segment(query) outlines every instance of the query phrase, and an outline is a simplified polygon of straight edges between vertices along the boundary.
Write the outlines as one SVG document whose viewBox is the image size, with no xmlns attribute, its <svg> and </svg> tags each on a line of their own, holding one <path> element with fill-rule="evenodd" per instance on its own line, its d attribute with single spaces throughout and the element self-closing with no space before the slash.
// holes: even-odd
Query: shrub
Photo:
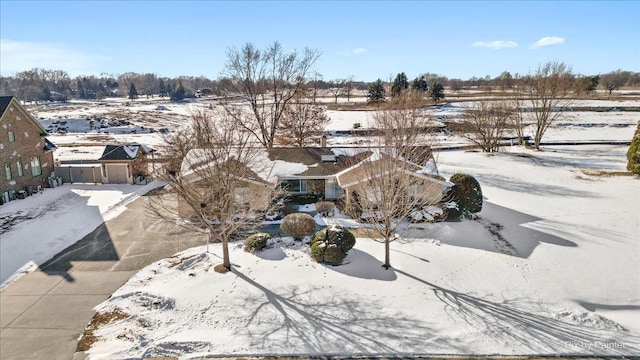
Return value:
<svg viewBox="0 0 640 360">
<path fill-rule="evenodd" d="M 638 125 L 631 143 L 627 153 L 627 157 L 628 161 L 627 168 L 632 174 L 640 175 L 640 122 L 638 122 Z"/>
<path fill-rule="evenodd" d="M 330 214 L 333 214 L 335 208 L 335 204 L 333 202 L 327 201 L 320 201 L 322 202 L 318 202 L 315 204 L 316 210 L 317 212 L 324 216 L 330 216 Z"/>
<path fill-rule="evenodd" d="M 459 204 L 455 201 L 450 201 L 442 204 L 444 213 L 444 220 L 447 221 L 452 221 L 459 220 L 459 219 L 462 215 Z"/>
<path fill-rule="evenodd" d="M 432 222 L 441 221 L 445 215 L 445 211 L 440 207 L 433 205 L 429 205 L 425 206 L 418 206 L 410 213 L 409 217 L 410 221 L 415 222 Z"/>
<path fill-rule="evenodd" d="M 306 236 L 310 236 L 315 232 L 316 228 L 316 224 L 314 218 L 308 214 L 300 213 L 295 213 L 285 216 L 280 226 L 280 230 L 284 233 L 293 237 L 297 240 L 300 240 Z"/>
<path fill-rule="evenodd" d="M 311 255 L 314 260 L 318 262 L 333 265 L 337 265 L 341 264 L 347 253 L 355 244 L 355 238 L 353 234 L 344 227 L 336 226 L 332 227 L 327 227 L 317 232 L 314 236 L 311 243 Z"/>
<path fill-rule="evenodd" d="M 244 242 L 244 251 L 251 252 L 255 252 L 263 249 L 266 245 L 268 240 L 271 239 L 271 235 L 267 233 L 256 233 L 246 238 Z"/>
<path fill-rule="evenodd" d="M 454 174 L 449 180 L 454 184 L 451 195 L 451 200 L 458 204 L 458 209 L 462 215 L 473 214 L 482 211 L 482 204 L 483 200 L 481 187 L 477 180 L 473 176 L 465 174 Z"/>
</svg>

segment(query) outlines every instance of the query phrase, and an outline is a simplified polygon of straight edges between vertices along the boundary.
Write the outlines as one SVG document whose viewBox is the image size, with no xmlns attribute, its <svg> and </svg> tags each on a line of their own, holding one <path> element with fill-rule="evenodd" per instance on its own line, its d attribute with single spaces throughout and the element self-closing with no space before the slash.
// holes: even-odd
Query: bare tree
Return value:
<svg viewBox="0 0 640 360">
<path fill-rule="evenodd" d="M 240 49 L 233 48 L 229 49 L 223 75 L 230 80 L 228 84 L 230 88 L 221 104 L 228 114 L 238 126 L 253 134 L 264 147 L 272 147 L 282 118 L 287 105 L 302 88 L 312 67 L 320 55 L 318 50 L 306 48 L 301 52 L 296 51 L 286 52 L 280 43 L 275 42 L 264 50 L 259 50 L 249 42 Z"/>
<path fill-rule="evenodd" d="M 332 86 L 328 89 L 329 93 L 331 93 L 334 98 L 334 103 L 337 104 L 338 97 L 342 95 L 345 91 L 345 85 L 347 81 L 348 80 L 342 79 L 337 79 L 332 82 Z"/>
<path fill-rule="evenodd" d="M 281 122 L 280 136 L 278 138 L 279 142 L 284 145 L 293 145 L 299 147 L 315 144 L 320 142 L 319 140 L 323 133 L 325 128 L 331 120 L 326 114 L 325 106 L 314 104 L 311 100 L 300 97 L 296 101 L 288 104 L 283 115 Z"/>
<path fill-rule="evenodd" d="M 512 105 L 505 101 L 501 101 L 479 100 L 466 108 L 462 124 L 462 128 L 464 136 L 476 144 L 485 152 L 498 152 L 500 143 L 504 135 L 505 130 L 514 111 Z"/>
<path fill-rule="evenodd" d="M 347 102 L 349 102 L 354 88 L 354 75 L 349 75 L 345 81 L 344 86 L 344 92 L 347 98 Z"/>
<path fill-rule="evenodd" d="M 604 88 L 604 89 L 608 90 L 608 94 L 611 95 L 613 91 L 625 85 L 631 74 L 629 72 L 618 69 L 609 73 L 600 76 L 600 83 Z"/>
<path fill-rule="evenodd" d="M 419 91 L 407 90 L 400 95 L 390 99 L 390 101 L 383 104 L 372 115 L 372 122 L 371 126 L 381 132 L 382 138 L 385 146 L 398 146 L 399 149 L 411 146 L 420 143 L 420 137 L 428 132 L 428 119 L 421 108 L 424 104 L 424 100 L 422 95 Z"/>
<path fill-rule="evenodd" d="M 539 66 L 533 75 L 529 76 L 526 80 L 525 87 L 525 93 L 529 101 L 531 108 L 528 114 L 532 117 L 535 128 L 534 141 L 535 150 L 539 150 L 542 138 L 547 129 L 558 119 L 563 115 L 562 108 L 568 106 L 570 101 L 566 98 L 572 87 L 572 75 L 570 67 L 561 62 L 549 62 Z"/>
<path fill-rule="evenodd" d="M 527 125 L 525 117 L 526 104 L 524 91 L 526 80 L 520 74 L 516 73 L 513 77 L 513 90 L 508 100 L 508 106 L 512 108 L 509 119 L 509 127 L 513 129 L 518 139 L 518 144 L 524 145 L 524 132 Z"/>
<path fill-rule="evenodd" d="M 151 208 L 156 215 L 175 221 L 175 217 L 188 218 L 191 224 L 204 229 L 208 232 L 209 242 L 218 241 L 222 243 L 222 267 L 228 271 L 231 267 L 228 244 L 240 231 L 245 230 L 256 224 L 259 215 L 270 210 L 272 196 L 277 195 L 272 184 L 261 179 L 268 178 L 269 170 L 265 164 L 265 150 L 261 147 L 257 147 L 251 134 L 236 126 L 232 119 L 227 119 L 223 112 L 215 121 L 210 111 L 193 113 L 191 126 L 179 130 L 168 137 L 163 151 L 167 158 L 165 169 L 161 177 L 167 184 L 166 188 L 177 202 L 177 206 L 165 197 L 157 197 L 152 203 Z"/>
<path fill-rule="evenodd" d="M 412 100 L 404 99 L 404 103 L 396 104 L 396 110 L 386 109 L 379 110 L 373 120 L 374 124 L 381 132 L 377 143 L 369 149 L 369 155 L 341 179 L 345 186 L 347 195 L 347 205 L 353 213 L 371 221 L 371 227 L 381 235 L 380 242 L 385 244 L 385 261 L 383 266 L 387 269 L 391 268 L 390 259 L 390 243 L 400 237 L 408 222 L 408 218 L 414 211 L 439 201 L 442 193 L 441 185 L 433 179 L 434 174 L 429 171 L 434 162 L 429 145 L 416 145 L 417 134 L 426 120 L 414 107 Z"/>
<path fill-rule="evenodd" d="M 454 79 L 450 80 L 450 90 L 456 94 L 459 99 L 460 96 L 460 92 L 462 89 L 462 81 L 459 79 Z"/>
</svg>

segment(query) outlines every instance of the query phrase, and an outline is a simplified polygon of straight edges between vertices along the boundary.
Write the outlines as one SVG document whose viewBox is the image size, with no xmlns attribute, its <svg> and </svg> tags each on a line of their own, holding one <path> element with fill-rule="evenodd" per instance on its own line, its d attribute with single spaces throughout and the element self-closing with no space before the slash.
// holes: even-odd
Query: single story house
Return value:
<svg viewBox="0 0 640 360">
<path fill-rule="evenodd" d="M 348 204 L 352 199 L 352 193 L 358 185 L 368 181 L 366 167 L 381 161 L 396 161 L 403 162 L 408 166 L 401 166 L 409 175 L 420 179 L 424 186 L 415 189 L 411 196 L 418 194 L 431 203 L 440 202 L 444 188 L 449 184 L 439 174 L 429 148 L 416 146 L 409 156 L 400 158 L 391 156 L 386 149 L 309 147 L 279 147 L 264 149 L 238 176 L 240 186 L 233 191 L 237 206 L 250 205 L 255 209 L 264 209 L 268 207 L 269 192 L 278 187 L 293 195 L 311 195 L 321 200 L 342 201 Z M 202 168 L 204 163 L 202 149 L 190 151 L 183 163 L 181 171 L 183 177 L 196 185 L 202 175 L 197 175 L 193 169 L 198 167 Z M 178 200 L 179 212 L 184 215 L 189 212 L 186 205 Z M 379 158 L 374 160 L 371 156 Z"/>
</svg>

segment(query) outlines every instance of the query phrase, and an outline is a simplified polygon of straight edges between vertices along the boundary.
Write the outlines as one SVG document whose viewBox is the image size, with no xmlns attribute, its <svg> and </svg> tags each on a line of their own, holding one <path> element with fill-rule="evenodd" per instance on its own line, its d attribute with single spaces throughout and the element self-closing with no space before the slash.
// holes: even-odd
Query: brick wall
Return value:
<svg viewBox="0 0 640 360">
<path fill-rule="evenodd" d="M 46 180 L 54 171 L 53 155 L 51 151 L 46 152 L 43 150 L 45 145 L 45 138 L 41 135 L 42 129 L 33 123 L 31 115 L 13 98 L 0 120 L 0 193 L 10 189 L 21 190 L 28 185 L 32 185 L 35 189 L 38 185 L 45 186 Z M 31 163 L 34 157 L 39 159 L 41 170 L 41 175 L 33 175 Z M 6 165 L 10 168 L 11 179 L 7 179 Z M 22 172 L 19 171 L 18 166 L 22 166 Z"/>
</svg>

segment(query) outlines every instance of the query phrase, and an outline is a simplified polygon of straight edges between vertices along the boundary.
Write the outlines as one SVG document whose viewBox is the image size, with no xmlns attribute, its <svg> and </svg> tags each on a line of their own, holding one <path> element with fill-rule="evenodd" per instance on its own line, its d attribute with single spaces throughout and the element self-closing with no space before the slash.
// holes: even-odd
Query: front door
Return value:
<svg viewBox="0 0 640 360">
<path fill-rule="evenodd" d="M 336 190 L 337 186 L 336 179 L 326 179 L 325 182 L 325 198 L 328 199 L 336 199 L 337 197 L 337 192 Z"/>
</svg>

